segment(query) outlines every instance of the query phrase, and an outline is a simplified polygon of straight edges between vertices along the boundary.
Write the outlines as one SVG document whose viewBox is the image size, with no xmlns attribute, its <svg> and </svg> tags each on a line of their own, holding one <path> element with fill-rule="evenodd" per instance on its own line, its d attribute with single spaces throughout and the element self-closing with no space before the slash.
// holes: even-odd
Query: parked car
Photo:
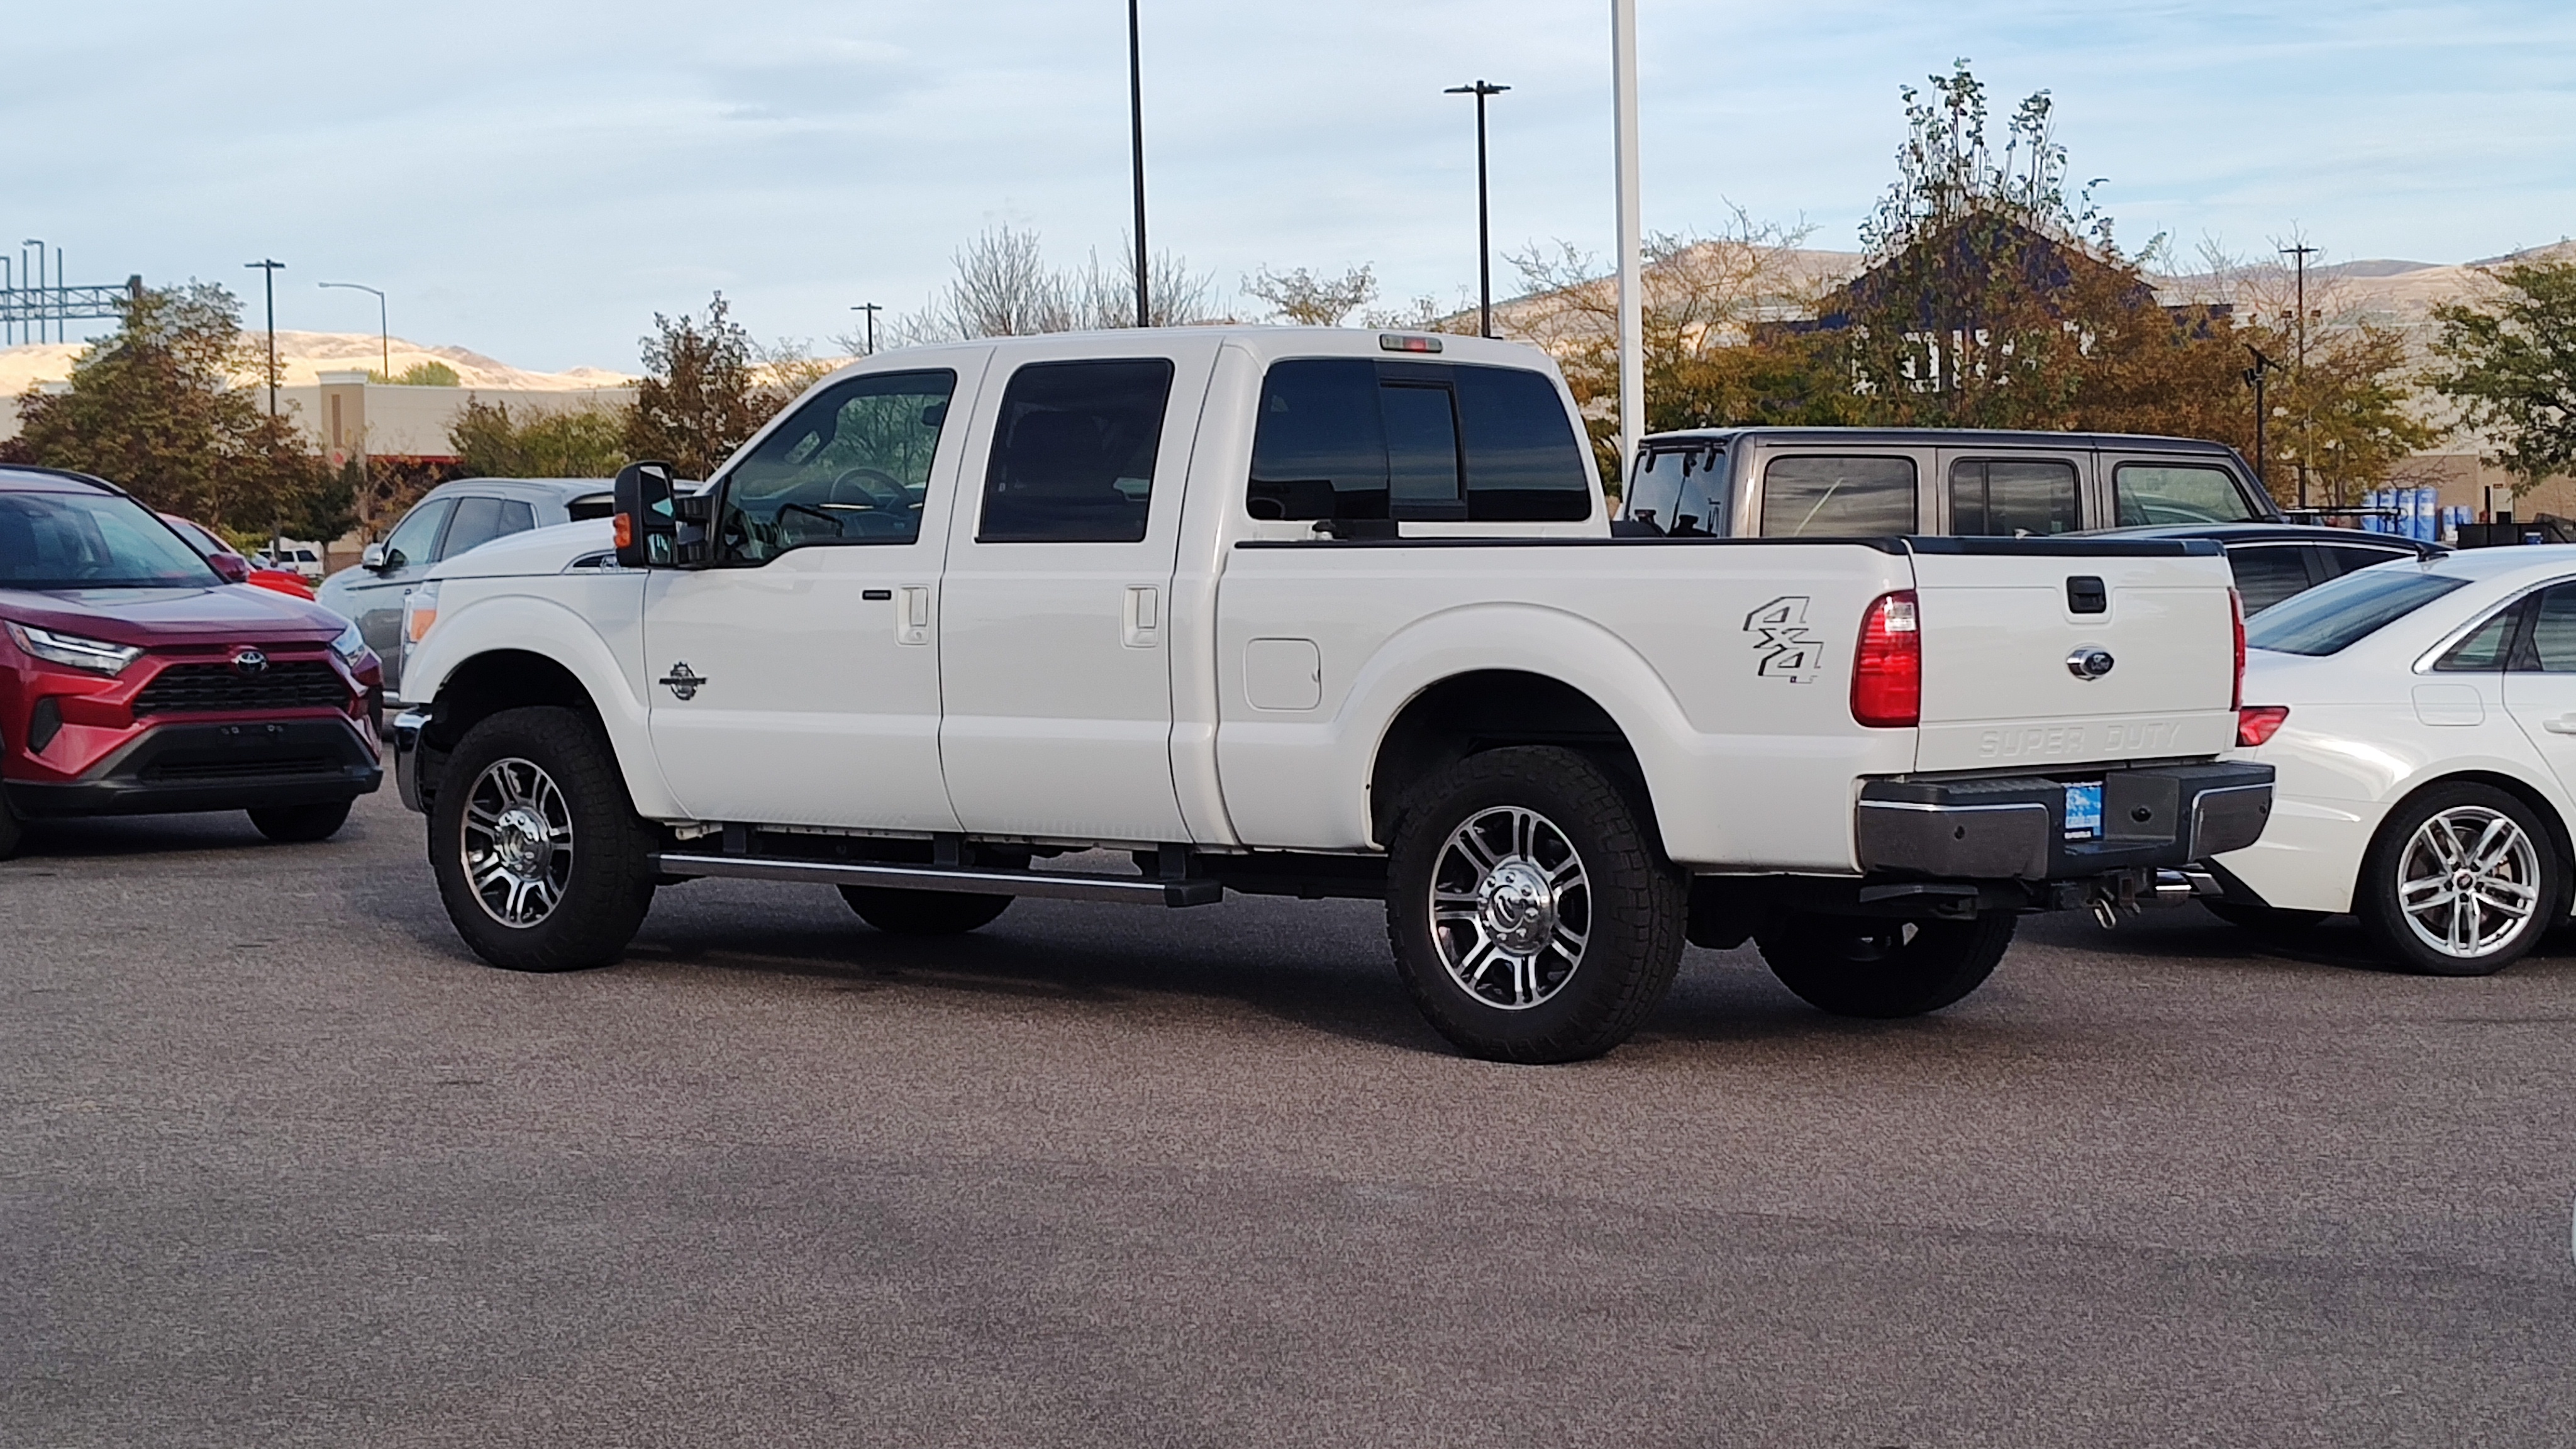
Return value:
<svg viewBox="0 0 2576 1449">
<path fill-rule="evenodd" d="M 1683 536 L 1810 537 L 1918 535 L 2041 536 L 2136 525 L 2278 522 L 2279 512 L 2240 455 L 2224 445 L 2191 439 L 2131 435 L 1924 429 L 1738 428 L 1654 433 L 1643 440 L 1622 500 L 1621 531 Z"/>
<path fill-rule="evenodd" d="M 1717 539 L 1614 539 L 1575 406 L 1544 352 L 1501 341 L 1326 329 L 1210 328 L 1004 339 L 885 353 L 833 374 L 747 443 L 703 494 L 679 497 L 663 468 L 632 466 L 617 480 L 615 518 L 503 539 L 436 566 L 414 593 L 395 749 L 406 802 L 427 812 L 430 866 L 459 935 L 495 966 L 556 971 L 618 960 L 662 881 L 725 876 L 831 885 L 879 929 L 928 935 L 976 929 L 1022 895 L 1206 905 L 1228 890 L 1383 901 L 1401 975 L 1432 1024 L 1470 1054 L 1554 1062 L 1606 1052 L 1637 1026 L 1671 981 L 1683 942 L 1757 944 L 1785 984 L 1824 1011 L 1889 1018 L 1945 1008 L 1987 978 L 2022 912 L 2136 898 L 2157 871 L 2256 838 L 2268 803 L 2268 768 L 2215 759 L 2235 736 L 2236 615 L 2217 546 L 2192 540 L 1810 539 L 1752 548 Z M 1093 845 L 1135 852 L 1138 876 L 1051 872 L 1035 862 Z"/>
<path fill-rule="evenodd" d="M 382 774 L 370 715 L 379 682 L 376 661 L 351 623 L 318 605 L 270 591 L 238 588 L 151 511 L 105 481 L 72 472 L 0 466 L 0 857 L 16 850 L 23 818 L 242 809 L 270 839 L 309 842 L 335 833 L 356 797 L 378 788 Z"/>
<path fill-rule="evenodd" d="M 2426 561 L 2446 556 L 2453 551 L 2444 545 L 2344 528 L 2295 524 L 2253 523 L 2176 525 L 2110 530 L 2100 536 L 2155 538 L 2195 538 L 2215 540 L 2226 550 L 2248 618 L 2315 586 L 2360 569 L 2398 560 Z"/>
<path fill-rule="evenodd" d="M 241 575 L 240 582 L 307 600 L 315 599 L 315 592 L 299 574 L 278 568 L 258 566 L 209 530 L 189 520 L 165 513 L 158 516 L 229 579 L 237 565 Z"/>
<path fill-rule="evenodd" d="M 2490 974 L 2518 958 L 2571 912 L 2571 829 L 2576 829 L 2576 546 L 2473 550 L 2343 575 L 2277 605 L 2251 622 L 2238 757 L 2275 766 L 2278 798 L 2271 826 L 2254 846 L 2218 856 L 2210 868 L 2226 894 L 2210 908 L 2241 924 L 2279 929 L 2350 911 L 2389 958 L 2420 971 L 2448 975 Z"/>
<path fill-rule="evenodd" d="M 363 637 L 382 662 L 388 689 L 399 684 L 403 653 L 401 631 L 404 596 L 441 561 L 497 538 L 564 522 L 607 517 L 611 509 L 610 480 L 472 478 L 443 484 L 426 494 L 380 542 L 368 546 L 359 565 L 332 573 L 317 592 L 318 602 L 357 622 Z"/>
</svg>

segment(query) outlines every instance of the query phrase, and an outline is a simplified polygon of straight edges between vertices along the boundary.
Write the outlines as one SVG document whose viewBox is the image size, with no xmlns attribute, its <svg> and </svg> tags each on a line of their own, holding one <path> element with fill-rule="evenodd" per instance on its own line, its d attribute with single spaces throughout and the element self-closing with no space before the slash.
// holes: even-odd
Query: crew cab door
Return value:
<svg viewBox="0 0 2576 1449">
<path fill-rule="evenodd" d="M 1186 839 L 1169 757 L 1172 711 L 1169 614 L 1184 478 L 1218 343 L 1212 338 L 1143 338 L 1122 342 L 1092 337 L 1050 348 L 1014 349 L 989 378 L 955 515 L 944 583 L 942 759 L 950 798 L 965 831 L 1079 840 L 1177 841 Z"/>
<path fill-rule="evenodd" d="M 808 398 L 737 457 L 715 484 L 706 569 L 655 569 L 647 583 L 645 633 L 654 748 L 670 788 L 690 815 L 712 821 L 944 832 L 959 828 L 941 780 L 939 745 L 939 568 L 964 431 L 987 352 L 961 349 L 906 357 L 905 367 L 842 379 Z"/>
</svg>

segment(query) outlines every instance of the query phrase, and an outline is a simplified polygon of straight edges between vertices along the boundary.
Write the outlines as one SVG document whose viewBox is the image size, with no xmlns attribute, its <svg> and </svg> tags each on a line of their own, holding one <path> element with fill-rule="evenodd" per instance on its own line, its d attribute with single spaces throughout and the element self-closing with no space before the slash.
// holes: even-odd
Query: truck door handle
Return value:
<svg viewBox="0 0 2576 1449">
<path fill-rule="evenodd" d="M 1159 589 L 1151 586 L 1130 586 L 1126 591 L 1122 622 L 1122 642 L 1129 648 L 1153 648 L 1159 643 Z"/>
<path fill-rule="evenodd" d="M 930 641 L 932 618 L 932 590 L 926 586 L 905 586 L 900 590 L 901 597 L 897 617 L 899 643 L 903 645 L 927 645 Z"/>
</svg>

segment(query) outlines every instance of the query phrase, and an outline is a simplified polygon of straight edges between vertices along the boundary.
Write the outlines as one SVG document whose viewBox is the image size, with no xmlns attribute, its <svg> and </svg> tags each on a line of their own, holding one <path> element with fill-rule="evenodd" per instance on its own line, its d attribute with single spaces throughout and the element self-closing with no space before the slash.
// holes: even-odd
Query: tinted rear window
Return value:
<svg viewBox="0 0 2576 1449">
<path fill-rule="evenodd" d="M 2263 612 L 2310 588 L 2311 581 L 2302 546 L 2261 545 L 2228 549 L 2228 555 L 2234 579 L 2247 616 Z"/>
<path fill-rule="evenodd" d="M 2466 585 L 2467 580 L 2443 575 L 2391 569 L 2345 575 L 2280 603 L 2247 623 L 2247 642 L 2250 647 L 2285 653 L 2313 656 L 2332 655 L 2429 603 Z"/>
<path fill-rule="evenodd" d="M 1264 380 L 1246 501 L 1252 517 L 1268 519 L 1385 519 L 1504 521 L 1582 520 L 1592 514 L 1591 487 L 1574 427 L 1551 378 L 1523 369 L 1349 359 L 1294 359 L 1273 364 Z"/>
</svg>

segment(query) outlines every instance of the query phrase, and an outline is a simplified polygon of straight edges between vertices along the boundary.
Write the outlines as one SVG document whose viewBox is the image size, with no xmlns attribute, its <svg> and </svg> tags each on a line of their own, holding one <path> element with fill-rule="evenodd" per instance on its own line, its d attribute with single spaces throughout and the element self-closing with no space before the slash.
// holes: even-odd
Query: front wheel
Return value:
<svg viewBox="0 0 2576 1449">
<path fill-rule="evenodd" d="M 1559 1063 L 1599 1056 L 1625 1040 L 1661 1000 L 1678 968 L 1687 914 L 1689 878 L 1663 857 L 1653 833 L 1612 778 L 1584 756 L 1562 748 L 1512 747 L 1473 756 L 1427 784 L 1406 812 L 1391 846 L 1387 930 L 1407 990 L 1436 1030 L 1471 1056 L 1513 1063 Z"/>
<path fill-rule="evenodd" d="M 1011 905 L 1013 897 L 891 888 L 845 886 L 838 888 L 845 901 L 871 927 L 891 935 L 940 936 L 968 933 L 994 921 Z"/>
<path fill-rule="evenodd" d="M 2365 856 L 2355 902 L 2357 916 L 2381 950 L 2416 972 L 2448 976 L 2492 975 L 2530 951 L 2563 908 L 2563 867 L 2538 817 L 2523 801 L 2487 785 L 2465 783 L 2431 788 L 2406 803 L 2386 822 Z"/>
<path fill-rule="evenodd" d="M 1808 1003 L 1830 1014 L 1871 1019 L 1893 1019 L 1921 1015 L 1952 1005 L 1978 988 L 1994 970 L 2012 939 L 2017 918 L 2009 912 L 1986 912 L 1969 921 L 1909 921 L 1802 913 L 1787 914 L 1756 934 L 1757 946 L 1779 980 Z"/>
<path fill-rule="evenodd" d="M 545 707 L 507 710 L 471 728 L 447 760 L 429 824 L 429 850 L 447 915 L 467 944 L 490 964 L 510 970 L 550 972 L 608 965 L 621 957 L 648 910 L 655 880 L 646 864 L 651 846 L 647 827 L 634 811 L 610 748 L 589 719 L 569 709 Z"/>
</svg>

